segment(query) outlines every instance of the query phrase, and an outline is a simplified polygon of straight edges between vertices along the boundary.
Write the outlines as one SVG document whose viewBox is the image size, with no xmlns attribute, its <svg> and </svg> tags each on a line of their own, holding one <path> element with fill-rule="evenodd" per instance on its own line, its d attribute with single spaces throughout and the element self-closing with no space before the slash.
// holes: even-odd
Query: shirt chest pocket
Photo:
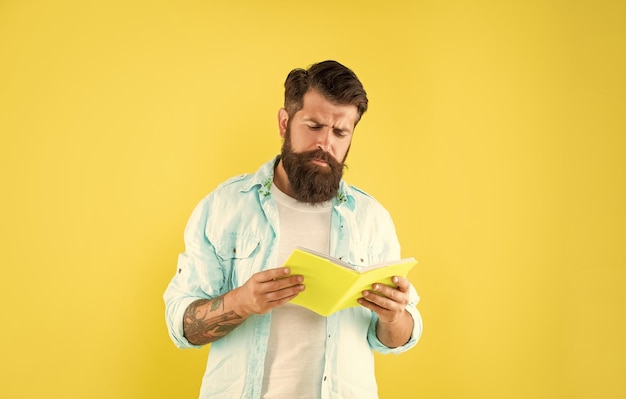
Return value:
<svg viewBox="0 0 626 399">
<path fill-rule="evenodd" d="M 368 247 L 361 245 L 353 245 L 350 250 L 347 256 L 342 257 L 341 261 L 342 260 L 354 266 L 358 269 L 368 266 L 372 264 L 372 260 L 371 251 Z"/>
<path fill-rule="evenodd" d="M 260 241 L 258 237 L 233 233 L 219 238 L 213 242 L 214 247 L 224 269 L 226 282 L 230 289 L 240 286 L 248 280 L 252 274 L 261 270 Z"/>
</svg>

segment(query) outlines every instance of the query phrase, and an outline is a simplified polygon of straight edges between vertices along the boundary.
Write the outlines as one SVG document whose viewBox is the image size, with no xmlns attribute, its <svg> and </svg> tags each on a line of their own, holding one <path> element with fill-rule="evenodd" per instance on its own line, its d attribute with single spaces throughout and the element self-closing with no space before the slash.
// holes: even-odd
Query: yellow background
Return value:
<svg viewBox="0 0 626 399">
<path fill-rule="evenodd" d="M 626 53 L 625 3 L 621 1 L 272 1 L 0 1 L 0 259 L 1 265 L 0 398 L 195 398 L 209 350 L 177 351 L 166 334 L 161 295 L 174 271 L 186 221 L 194 205 L 220 182 L 233 175 L 253 171 L 280 150 L 276 114 L 282 100 L 282 84 L 289 69 L 333 58 L 356 70 L 370 95 L 370 108 L 355 133 L 346 179 L 374 195 L 389 209 L 396 222 L 404 256 L 415 256 L 421 263 L 410 276 L 422 297 L 421 309 L 425 325 L 423 339 L 414 350 L 399 356 L 376 356 L 381 398 L 621 398 L 626 396 L 625 245 Z"/>
</svg>

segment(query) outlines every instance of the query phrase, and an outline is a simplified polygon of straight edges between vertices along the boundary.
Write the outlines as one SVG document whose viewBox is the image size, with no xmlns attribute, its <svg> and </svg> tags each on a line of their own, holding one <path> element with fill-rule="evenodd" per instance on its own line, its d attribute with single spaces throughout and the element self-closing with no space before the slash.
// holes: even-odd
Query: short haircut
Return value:
<svg viewBox="0 0 626 399">
<path fill-rule="evenodd" d="M 368 106 L 367 96 L 362 84 L 353 71 L 336 61 L 328 60 L 311 65 L 308 69 L 296 68 L 289 73 L 285 82 L 285 101 L 284 106 L 290 118 L 303 107 L 303 97 L 309 90 L 313 89 L 317 91 L 329 101 L 341 105 L 354 105 L 357 109 L 357 116 L 356 125 Z"/>
</svg>

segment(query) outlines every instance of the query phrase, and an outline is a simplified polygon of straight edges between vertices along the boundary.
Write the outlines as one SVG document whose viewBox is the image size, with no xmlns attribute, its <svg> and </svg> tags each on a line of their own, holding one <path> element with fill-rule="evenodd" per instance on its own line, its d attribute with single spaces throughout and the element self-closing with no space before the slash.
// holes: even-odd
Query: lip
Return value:
<svg viewBox="0 0 626 399">
<path fill-rule="evenodd" d="M 316 159 L 312 159 L 311 162 L 319 166 L 328 166 L 328 162 L 325 161 L 320 159 L 314 158 Z"/>
</svg>

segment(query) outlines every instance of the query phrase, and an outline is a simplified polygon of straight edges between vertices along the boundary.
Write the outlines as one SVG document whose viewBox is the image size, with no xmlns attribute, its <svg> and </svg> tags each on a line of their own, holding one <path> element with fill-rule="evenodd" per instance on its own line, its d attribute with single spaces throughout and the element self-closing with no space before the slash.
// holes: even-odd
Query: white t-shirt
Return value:
<svg viewBox="0 0 626 399">
<path fill-rule="evenodd" d="M 271 325 L 264 373 L 262 398 L 320 398 L 326 339 L 326 318 L 298 305 L 287 304 L 273 310 L 271 314 Z M 279 227 L 278 260 L 276 267 L 282 266 L 294 249 L 299 246 L 305 247 L 325 254 L 329 254 L 330 232 L 330 225 L 332 205 L 331 201 L 322 204 L 314 205 L 299 202 L 280 191 L 276 186 L 272 185 L 271 193 L 276 200 L 279 214 Z"/>
</svg>

